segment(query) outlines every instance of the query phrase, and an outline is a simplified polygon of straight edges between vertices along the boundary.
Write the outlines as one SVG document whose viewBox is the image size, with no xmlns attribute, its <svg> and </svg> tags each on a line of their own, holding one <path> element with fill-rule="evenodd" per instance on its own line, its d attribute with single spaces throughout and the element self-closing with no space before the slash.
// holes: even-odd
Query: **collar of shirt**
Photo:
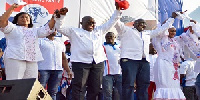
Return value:
<svg viewBox="0 0 200 100">
<path fill-rule="evenodd" d="M 113 47 L 113 50 L 116 50 L 115 45 L 118 45 L 115 41 L 114 44 L 108 44 L 105 42 L 104 41 L 104 45 L 108 45 Z"/>
<path fill-rule="evenodd" d="M 66 53 L 69 57 L 71 54 L 71 52 L 66 52 Z"/>
</svg>

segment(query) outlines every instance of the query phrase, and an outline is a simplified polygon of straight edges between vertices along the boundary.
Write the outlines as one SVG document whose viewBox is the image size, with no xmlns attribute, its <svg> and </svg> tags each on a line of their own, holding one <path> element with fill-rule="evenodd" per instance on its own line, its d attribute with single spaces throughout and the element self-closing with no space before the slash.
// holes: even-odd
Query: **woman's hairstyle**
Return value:
<svg viewBox="0 0 200 100">
<path fill-rule="evenodd" d="M 30 24 L 28 24 L 28 28 L 32 28 L 33 27 L 32 18 L 28 13 L 24 12 L 21 12 L 19 13 L 15 16 L 13 21 L 11 22 L 14 24 L 19 25 L 17 24 L 18 18 L 18 17 L 22 15 L 23 14 L 28 14 L 28 15 L 30 18 Z"/>
</svg>

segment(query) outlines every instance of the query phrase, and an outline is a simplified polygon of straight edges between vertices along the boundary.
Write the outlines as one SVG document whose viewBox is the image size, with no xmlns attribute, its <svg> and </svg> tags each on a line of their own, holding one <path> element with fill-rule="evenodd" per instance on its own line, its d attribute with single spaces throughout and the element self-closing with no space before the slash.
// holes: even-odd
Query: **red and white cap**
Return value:
<svg viewBox="0 0 200 100">
<path fill-rule="evenodd" d="M 117 2 L 121 10 L 125 10 L 129 8 L 129 2 L 125 0 L 115 0 L 115 2 Z"/>
</svg>

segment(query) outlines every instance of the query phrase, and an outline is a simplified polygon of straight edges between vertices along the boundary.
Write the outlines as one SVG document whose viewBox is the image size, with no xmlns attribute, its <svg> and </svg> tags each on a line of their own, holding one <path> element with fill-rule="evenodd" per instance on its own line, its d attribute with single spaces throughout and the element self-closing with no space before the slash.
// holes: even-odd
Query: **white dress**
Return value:
<svg viewBox="0 0 200 100">
<path fill-rule="evenodd" d="M 150 62 L 150 81 L 153 82 L 154 82 L 154 73 L 153 68 L 156 60 L 158 56 L 157 54 L 151 55 L 153 54 L 149 54 Z"/>
<path fill-rule="evenodd" d="M 175 38 L 168 38 L 168 35 L 164 35 L 166 36 L 159 36 L 153 39 L 154 48 L 155 48 L 158 54 L 158 57 L 155 63 L 154 68 L 154 80 L 156 84 L 156 90 L 154 94 L 154 100 L 186 100 L 184 95 L 180 87 L 180 81 L 178 69 L 178 63 L 180 59 L 180 50 L 179 46 L 174 39 Z"/>
</svg>

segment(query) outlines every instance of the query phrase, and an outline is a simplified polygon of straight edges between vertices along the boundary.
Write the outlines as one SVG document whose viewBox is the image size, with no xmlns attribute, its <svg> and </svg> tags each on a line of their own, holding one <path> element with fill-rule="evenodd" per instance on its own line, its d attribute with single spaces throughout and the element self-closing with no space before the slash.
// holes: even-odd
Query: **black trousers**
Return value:
<svg viewBox="0 0 200 100">
<path fill-rule="evenodd" d="M 102 62 L 97 64 L 93 62 L 94 63 L 89 64 L 78 62 L 72 62 L 72 69 L 74 73 L 74 78 L 72 84 L 72 99 L 75 100 L 84 100 L 85 94 L 86 93 L 86 99 L 89 100 L 96 100 L 96 98 L 99 93 L 101 84 L 102 84 L 102 80 L 104 68 L 104 63 Z M 87 90 L 87 94 L 86 91 L 86 89 Z"/>
<path fill-rule="evenodd" d="M 186 98 L 186 100 L 198 100 L 198 97 L 196 93 L 196 89 L 195 86 L 185 86 L 184 88 L 183 86 L 183 91 Z"/>
</svg>

